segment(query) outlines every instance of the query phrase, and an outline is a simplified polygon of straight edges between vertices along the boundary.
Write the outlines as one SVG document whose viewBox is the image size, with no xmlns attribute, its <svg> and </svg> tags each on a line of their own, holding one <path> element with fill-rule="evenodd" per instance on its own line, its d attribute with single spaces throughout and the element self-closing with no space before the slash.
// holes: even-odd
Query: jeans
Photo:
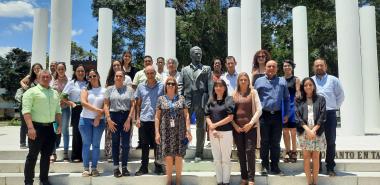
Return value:
<svg viewBox="0 0 380 185">
<path fill-rule="evenodd" d="M 278 166 L 280 155 L 281 150 L 280 148 L 280 144 L 282 133 L 282 118 L 281 111 L 277 111 L 273 114 L 267 111 L 263 111 L 263 112 L 260 118 L 261 143 L 261 147 L 260 154 L 262 161 L 262 166 L 268 169 L 269 169 L 269 154 L 270 152 L 271 166 L 273 168 L 278 168 Z"/>
<path fill-rule="evenodd" d="M 25 184 L 29 183 L 32 184 L 35 173 L 35 167 L 37 160 L 38 154 L 41 153 L 40 162 L 40 181 L 43 182 L 48 180 L 48 175 L 50 163 L 50 156 L 52 153 L 54 146 L 56 135 L 52 124 L 45 125 L 33 123 L 34 127 L 37 136 L 34 140 L 28 139 L 29 151 L 26 159 L 24 171 L 25 180 Z"/>
<path fill-rule="evenodd" d="M 215 168 L 217 183 L 230 183 L 231 169 L 230 157 L 231 155 L 233 140 L 233 136 L 232 131 L 218 131 L 219 138 L 214 137 L 214 136 L 211 132 L 210 135 L 210 140 L 212 153 L 215 165 Z"/>
<path fill-rule="evenodd" d="M 326 169 L 329 171 L 333 171 L 335 167 L 336 164 L 334 160 L 335 159 L 336 145 L 336 130 L 337 124 L 336 111 L 334 110 L 327 110 L 326 113 L 326 122 L 324 127 L 325 129 L 325 134 L 327 145 L 325 162 L 326 164 Z M 321 161 L 321 152 L 319 160 Z M 320 168 L 322 166 L 320 161 Z"/>
<path fill-rule="evenodd" d="M 77 106 L 73 108 L 72 109 L 71 120 L 73 140 L 72 138 L 72 149 L 71 160 L 73 160 L 77 159 L 82 160 L 82 140 L 80 132 L 78 127 L 80 118 L 80 114 L 82 110 L 82 106 Z"/>
<path fill-rule="evenodd" d="M 20 145 L 26 145 L 26 139 L 27 133 L 28 131 L 27 126 L 22 113 L 22 105 L 21 103 L 19 108 L 20 114 L 21 123 L 20 130 Z"/>
<path fill-rule="evenodd" d="M 90 148 L 92 144 L 92 169 L 96 169 L 97 167 L 98 160 L 100 155 L 100 143 L 103 132 L 105 128 L 105 123 L 104 119 L 101 119 L 99 125 L 96 127 L 93 126 L 94 119 L 84 118 L 81 117 L 79 123 L 79 130 L 82 137 L 83 145 L 82 151 L 83 165 L 85 169 L 89 169 Z"/>
<path fill-rule="evenodd" d="M 257 129 L 255 128 L 251 128 L 251 130 L 246 133 L 238 133 L 234 130 L 233 132 L 234 140 L 236 144 L 238 153 L 239 163 L 240 163 L 241 177 L 242 179 L 247 180 L 254 182 L 255 172 L 256 147 L 257 137 Z M 247 166 L 247 162 L 248 164 L 248 169 Z"/>
<path fill-rule="evenodd" d="M 56 149 L 60 146 L 61 140 L 61 136 L 63 135 L 64 148 L 64 152 L 66 153 L 68 152 L 69 140 L 69 129 L 68 129 L 70 117 L 71 113 L 70 108 L 71 107 L 61 108 L 62 114 L 62 130 L 61 134 L 55 135 L 57 136 L 54 149 L 53 154 L 56 154 Z"/>
<path fill-rule="evenodd" d="M 130 129 L 128 132 L 124 131 L 124 124 L 128 117 L 129 113 L 130 112 L 110 112 L 110 116 L 112 121 L 113 121 L 117 124 L 116 127 L 117 130 L 113 133 L 112 134 L 112 155 L 114 167 L 119 165 L 120 142 L 120 138 L 122 142 L 122 166 L 125 167 L 127 166 L 130 146 Z"/>
</svg>

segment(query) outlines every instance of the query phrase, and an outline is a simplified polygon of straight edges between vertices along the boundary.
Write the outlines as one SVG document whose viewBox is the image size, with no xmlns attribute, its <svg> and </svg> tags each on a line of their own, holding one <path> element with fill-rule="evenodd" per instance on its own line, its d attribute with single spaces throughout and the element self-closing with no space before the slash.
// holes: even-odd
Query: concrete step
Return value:
<svg viewBox="0 0 380 185">
<path fill-rule="evenodd" d="M 336 159 L 355 159 L 364 160 L 373 159 L 380 160 L 380 150 L 370 150 L 352 149 L 347 150 L 336 150 Z M 6 150 L 0 148 L 0 160 L 24 160 L 28 152 L 28 149 Z M 140 159 L 141 155 L 141 149 L 130 149 L 129 159 Z M 185 159 L 193 159 L 195 156 L 195 147 L 191 147 L 187 149 Z M 203 159 L 213 159 L 211 149 L 206 147 L 204 150 Z M 57 155 L 58 159 L 62 159 L 64 154 L 62 147 L 57 150 Z M 232 158 L 237 160 L 237 150 L 232 150 Z M 303 158 L 302 151 L 298 151 L 298 158 Z M 104 157 L 104 151 L 102 148 L 100 154 L 101 154 L 100 158 L 103 159 Z M 153 158 L 153 150 L 150 150 L 150 158 Z M 256 157 L 259 158 L 259 150 L 256 150 Z M 322 152 L 322 159 L 325 156 L 325 152 Z M 283 150 L 281 156 L 284 156 L 285 152 Z M 71 154 L 71 149 L 69 152 L 69 157 Z"/>
<path fill-rule="evenodd" d="M 370 172 L 380 172 L 380 160 L 356 160 L 336 159 L 336 171 Z M 55 162 L 50 165 L 50 173 L 81 173 L 83 169 L 83 164 L 81 163 Z M 183 172 L 211 172 L 215 170 L 213 162 L 209 160 L 196 163 L 194 161 L 184 160 Z M 24 169 L 25 160 L 0 160 L 0 173 L 23 173 Z M 298 163 L 285 163 L 281 161 L 279 165 L 281 169 L 287 174 L 303 172 L 303 160 L 298 160 Z M 113 163 L 105 162 L 102 161 L 98 163 L 98 167 L 99 171 L 108 173 L 112 173 L 113 169 Z M 133 173 L 140 168 L 140 161 L 135 161 L 133 160 L 128 162 L 128 169 Z M 233 160 L 231 166 L 231 172 L 240 172 L 240 166 L 239 161 Z M 261 171 L 261 164 L 257 159 L 256 166 L 256 171 Z M 149 168 L 152 172 L 154 168 L 153 160 L 151 160 L 149 166 Z M 36 169 L 35 167 L 36 172 L 39 172 L 39 162 L 37 162 Z M 325 166 L 323 163 L 323 167 Z"/>
<path fill-rule="evenodd" d="M 136 177 L 129 177 L 115 178 L 109 173 L 102 173 L 100 177 L 81 177 L 81 173 L 56 173 L 50 175 L 49 179 L 52 184 L 57 185 L 117 185 L 121 184 L 134 185 L 146 184 L 163 185 L 165 184 L 166 176 L 147 175 Z M 379 185 L 380 179 L 380 172 L 349 172 L 339 173 L 339 171 L 336 177 L 329 177 L 325 175 L 320 175 L 318 185 Z M 255 179 L 256 184 L 265 185 L 303 185 L 307 183 L 304 173 L 295 173 L 287 176 L 274 176 L 270 175 L 266 177 L 256 175 Z M 211 185 L 216 184 L 215 173 L 213 172 L 184 172 L 182 175 L 182 184 L 189 185 Z M 18 185 L 23 184 L 24 176 L 22 173 L 0 173 L 0 185 Z M 231 176 L 231 185 L 238 185 L 240 181 L 240 173 L 233 172 Z M 36 178 L 35 183 L 37 185 L 38 183 L 38 178 Z M 38 177 L 38 174 L 35 175 Z"/>
</svg>

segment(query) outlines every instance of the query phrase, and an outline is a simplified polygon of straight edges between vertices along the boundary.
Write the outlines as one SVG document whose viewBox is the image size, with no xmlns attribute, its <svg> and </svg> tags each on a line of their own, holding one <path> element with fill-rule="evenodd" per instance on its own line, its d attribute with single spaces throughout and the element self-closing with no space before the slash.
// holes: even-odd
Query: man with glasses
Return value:
<svg viewBox="0 0 380 185">
<path fill-rule="evenodd" d="M 157 149 L 155 141 L 155 117 L 156 103 L 159 96 L 163 95 L 164 91 L 164 87 L 163 84 L 155 79 L 156 72 L 153 66 L 149 64 L 144 70 L 146 77 L 146 81 L 138 85 L 135 93 L 136 107 L 136 111 L 137 115 L 136 124 L 140 131 L 139 132 L 141 139 L 141 146 L 142 152 L 141 161 L 141 165 L 140 169 L 136 172 L 135 176 L 140 176 L 148 173 L 149 151 L 149 144 L 154 148 L 155 164 L 155 172 L 158 174 L 163 174 L 164 170 L 163 165 L 158 163 L 157 153 Z"/>
<path fill-rule="evenodd" d="M 39 72 L 39 84 L 25 92 L 22 99 L 23 105 L 22 111 L 28 130 L 28 141 L 29 151 L 26 159 L 24 171 L 25 181 L 25 185 L 33 185 L 34 170 L 39 153 L 41 153 L 40 162 L 40 181 L 42 185 L 50 185 L 48 179 L 48 175 L 50 163 L 50 157 L 53 151 L 56 138 L 56 134 L 61 134 L 61 115 L 60 98 L 58 92 L 50 87 L 49 85 L 52 78 L 50 73 L 46 70 Z M 59 126 L 56 131 L 54 131 L 53 124 L 56 120 Z"/>
</svg>

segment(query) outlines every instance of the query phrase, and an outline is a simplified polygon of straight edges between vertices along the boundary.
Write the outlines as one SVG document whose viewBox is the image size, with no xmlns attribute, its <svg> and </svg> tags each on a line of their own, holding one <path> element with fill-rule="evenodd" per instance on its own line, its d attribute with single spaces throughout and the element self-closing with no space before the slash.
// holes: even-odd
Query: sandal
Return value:
<svg viewBox="0 0 380 185">
<path fill-rule="evenodd" d="M 290 156 L 291 152 L 286 152 L 286 155 L 284 157 L 284 161 L 285 163 L 289 163 L 291 159 Z"/>
<path fill-rule="evenodd" d="M 82 177 L 88 177 L 92 174 L 87 170 L 84 170 L 82 173 Z"/>
<path fill-rule="evenodd" d="M 240 183 L 240 185 L 247 185 L 248 183 L 248 181 L 243 179 L 242 179 Z"/>
<path fill-rule="evenodd" d="M 254 185 L 256 184 L 252 181 L 250 181 L 249 180 L 248 185 Z"/>
<path fill-rule="evenodd" d="M 290 153 L 290 162 L 295 163 L 297 162 L 297 151 L 288 152 Z"/>
</svg>

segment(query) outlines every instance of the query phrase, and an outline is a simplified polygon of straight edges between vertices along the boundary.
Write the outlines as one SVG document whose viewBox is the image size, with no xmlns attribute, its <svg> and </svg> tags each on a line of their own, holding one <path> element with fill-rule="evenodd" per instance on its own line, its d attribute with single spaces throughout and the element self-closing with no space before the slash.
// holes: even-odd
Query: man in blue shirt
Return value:
<svg viewBox="0 0 380 185">
<path fill-rule="evenodd" d="M 326 156 L 325 160 L 327 173 L 330 176 L 335 176 L 336 174 L 334 170 L 335 164 L 334 160 L 335 156 L 336 144 L 335 145 L 336 137 L 336 129 L 337 123 L 336 114 L 336 110 L 338 110 L 342 104 L 344 100 L 344 92 L 341 84 L 338 78 L 334 76 L 327 74 L 327 64 L 325 59 L 320 58 L 314 61 L 314 71 L 315 75 L 311 78 L 316 82 L 317 93 L 323 96 L 326 100 L 326 115 L 325 134 L 327 143 Z M 322 172 L 322 165 L 320 165 L 320 172 Z M 321 161 L 321 154 L 320 159 Z"/>
<path fill-rule="evenodd" d="M 163 88 L 163 84 L 155 79 L 156 73 L 155 68 L 151 65 L 144 68 L 147 79 L 145 82 L 141 83 L 138 85 L 135 93 L 137 118 L 136 121 L 136 125 L 140 130 L 142 155 L 141 158 L 141 165 L 140 169 L 136 172 L 135 176 L 140 176 L 148 173 L 149 151 L 149 145 L 153 145 L 154 150 L 155 162 L 155 172 L 159 174 L 163 174 L 164 172 L 163 166 L 157 162 L 155 138 L 155 126 L 154 122 L 155 118 L 156 103 L 159 96 L 162 96 L 164 92 Z"/>
<path fill-rule="evenodd" d="M 286 80 L 282 77 L 277 77 L 277 61 L 271 60 L 266 62 L 265 70 L 266 68 L 265 76 L 258 78 L 255 83 L 253 87 L 257 90 L 262 106 L 262 114 L 260 118 L 261 142 L 261 147 L 260 154 L 262 161 L 262 175 L 267 175 L 269 168 L 269 151 L 271 161 L 270 165 L 272 174 L 282 174 L 282 173 L 278 166 L 280 155 L 280 144 L 282 133 L 282 127 L 283 121 L 287 122 L 288 117 L 289 113 L 289 94 Z M 284 120 L 282 120 L 282 101 L 284 105 Z"/>
</svg>

